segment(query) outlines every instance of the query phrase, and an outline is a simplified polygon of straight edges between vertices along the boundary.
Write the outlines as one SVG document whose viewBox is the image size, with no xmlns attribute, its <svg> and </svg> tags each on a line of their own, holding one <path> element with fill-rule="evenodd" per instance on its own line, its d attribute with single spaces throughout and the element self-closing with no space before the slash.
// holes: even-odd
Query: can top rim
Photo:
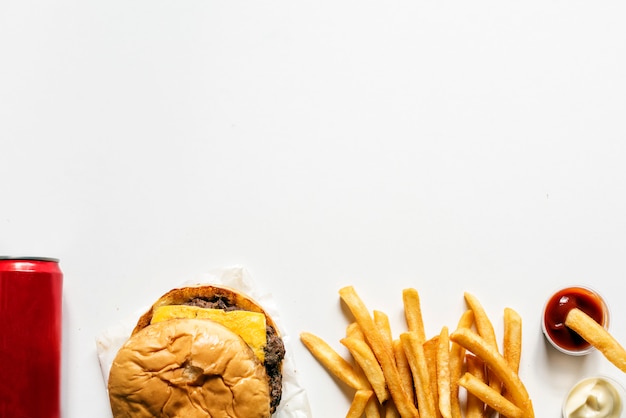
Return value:
<svg viewBox="0 0 626 418">
<path fill-rule="evenodd" d="M 38 261 L 59 262 L 58 258 L 49 257 L 27 256 L 12 256 L 0 255 L 0 260 L 14 260 L 19 261 L 17 260 L 28 261 Z"/>
</svg>

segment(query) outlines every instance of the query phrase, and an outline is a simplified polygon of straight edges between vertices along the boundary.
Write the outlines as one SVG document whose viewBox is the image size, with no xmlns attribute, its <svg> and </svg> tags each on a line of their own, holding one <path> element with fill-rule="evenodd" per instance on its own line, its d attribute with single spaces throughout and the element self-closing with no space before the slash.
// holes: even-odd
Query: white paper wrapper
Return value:
<svg viewBox="0 0 626 418">
<path fill-rule="evenodd" d="M 261 293 L 246 270 L 240 267 L 212 270 L 200 281 L 183 283 L 178 286 L 188 286 L 200 284 L 212 284 L 229 286 L 248 295 L 257 301 L 275 321 L 283 338 L 286 349 L 286 356 L 283 363 L 283 389 L 281 402 L 272 418 L 308 418 L 312 416 L 306 392 L 300 385 L 298 381 L 293 357 L 290 349 L 291 339 L 282 326 L 278 311 L 271 295 Z M 104 386 L 106 391 L 110 367 L 119 349 L 129 337 L 138 319 L 148 308 L 147 306 L 144 310 L 138 311 L 136 316 L 109 328 L 96 338 L 97 353 L 104 381 Z"/>
</svg>

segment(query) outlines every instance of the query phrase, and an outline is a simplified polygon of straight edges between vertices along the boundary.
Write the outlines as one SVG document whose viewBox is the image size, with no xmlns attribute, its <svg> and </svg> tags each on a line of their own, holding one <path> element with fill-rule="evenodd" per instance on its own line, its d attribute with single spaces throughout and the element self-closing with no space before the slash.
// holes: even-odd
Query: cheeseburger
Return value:
<svg viewBox="0 0 626 418">
<path fill-rule="evenodd" d="M 208 285 L 173 289 L 158 299 L 145 314 L 140 317 L 129 339 L 119 350 L 111 367 L 108 383 L 108 390 L 114 418 L 183 417 L 187 418 L 204 417 L 267 418 L 274 413 L 280 401 L 282 392 L 282 364 L 285 354 L 285 349 L 276 324 L 260 305 L 249 297 L 231 288 Z"/>
</svg>

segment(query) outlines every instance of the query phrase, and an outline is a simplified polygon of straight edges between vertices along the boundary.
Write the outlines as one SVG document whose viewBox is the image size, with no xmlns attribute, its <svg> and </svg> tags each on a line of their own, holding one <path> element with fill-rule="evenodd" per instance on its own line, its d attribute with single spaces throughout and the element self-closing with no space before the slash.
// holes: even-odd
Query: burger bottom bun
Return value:
<svg viewBox="0 0 626 418">
<path fill-rule="evenodd" d="M 193 418 L 197 417 L 262 418 L 270 417 L 269 387 L 266 372 L 251 350 L 239 336 L 223 326 L 210 320 L 196 319 L 175 319 L 150 325 L 133 335 L 119 351 L 111 367 L 108 386 L 112 411 L 115 418 L 128 417 L 138 418 L 169 417 Z"/>
</svg>

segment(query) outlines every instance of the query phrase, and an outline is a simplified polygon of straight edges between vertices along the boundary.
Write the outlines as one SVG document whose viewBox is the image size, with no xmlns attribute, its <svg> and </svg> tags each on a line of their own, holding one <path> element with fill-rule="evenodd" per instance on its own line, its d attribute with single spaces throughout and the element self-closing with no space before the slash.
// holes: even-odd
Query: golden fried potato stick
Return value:
<svg viewBox="0 0 626 418">
<path fill-rule="evenodd" d="M 459 329 L 450 335 L 450 339 L 464 347 L 467 350 L 477 355 L 498 378 L 509 392 L 515 405 L 522 409 L 524 413 L 523 418 L 534 418 L 534 412 L 530 398 L 524 385 L 517 374 L 510 367 L 502 355 L 491 345 L 486 342 L 482 337 L 468 329 Z"/>
<path fill-rule="evenodd" d="M 355 337 L 360 339 L 365 340 L 365 337 L 359 326 L 356 322 L 351 322 L 346 328 L 346 337 Z"/>
<path fill-rule="evenodd" d="M 467 394 L 465 418 L 483 418 L 484 414 L 485 406 L 484 402 L 469 391 Z M 472 354 L 467 354 L 466 358 L 467 372 L 474 376 L 486 384 L 485 366 L 481 360 Z"/>
<path fill-rule="evenodd" d="M 408 288 L 403 290 L 403 301 L 406 321 L 408 330 L 417 333 L 418 339 L 423 344 L 426 340 L 425 328 L 422 315 L 420 298 L 417 290 L 413 288 Z"/>
<path fill-rule="evenodd" d="M 451 405 L 451 385 L 450 362 L 450 344 L 448 327 L 444 326 L 441 330 L 438 341 L 436 360 L 438 401 L 438 408 L 440 413 L 443 418 L 452 418 Z"/>
<path fill-rule="evenodd" d="M 384 418 L 400 418 L 400 415 L 395 405 L 392 400 L 390 400 L 385 403 L 384 408 Z"/>
<path fill-rule="evenodd" d="M 364 371 L 361 367 L 356 361 L 354 357 L 351 358 L 354 360 L 353 368 L 359 380 L 361 385 L 359 389 L 367 390 L 371 390 L 375 393 L 373 388 Z M 355 337 L 361 341 L 365 341 L 364 339 Z M 372 397 L 376 400 L 376 403 L 378 403 L 376 396 Z"/>
<path fill-rule="evenodd" d="M 401 378 L 402 384 L 404 389 L 413 403 L 415 403 L 414 393 L 413 386 L 413 380 L 411 371 L 401 340 L 398 338 L 393 341 L 393 348 L 396 365 Z"/>
<path fill-rule="evenodd" d="M 403 388 L 401 379 L 396 365 L 395 360 L 385 347 L 384 341 L 373 320 L 366 306 L 356 292 L 353 286 L 346 286 L 339 290 L 340 297 L 349 308 L 366 337 L 382 368 L 387 383 L 388 389 L 399 412 L 402 418 L 414 418 L 419 417 L 419 412 Z"/>
<path fill-rule="evenodd" d="M 439 404 L 439 396 L 437 382 L 437 371 L 438 367 L 437 362 L 437 354 L 439 342 L 439 335 L 435 335 L 422 344 L 424 351 L 424 355 L 428 372 L 430 384 L 430 390 L 432 394 L 435 407 L 435 418 L 441 418 L 441 414 L 436 406 Z"/>
<path fill-rule="evenodd" d="M 584 312 L 577 308 L 573 308 L 567 315 L 565 321 L 565 325 L 574 331 L 604 355 L 608 360 L 622 371 L 626 373 L 626 350 L 605 328 Z"/>
<path fill-rule="evenodd" d="M 465 373 L 460 380 L 459 384 L 464 387 L 473 395 L 479 398 L 486 404 L 502 415 L 511 418 L 524 418 L 528 416 L 523 410 L 508 400 L 498 392 L 493 389 L 484 382 L 473 375 L 469 373 Z"/>
<path fill-rule="evenodd" d="M 420 338 L 416 332 L 409 331 L 399 334 L 412 372 L 419 413 L 423 417 L 435 417 L 436 413 L 434 400 L 434 396 L 431 385 L 423 345 L 418 338 Z"/>
<path fill-rule="evenodd" d="M 514 309 L 506 307 L 504 311 L 504 327 L 503 350 L 503 356 L 511 368 L 518 374 L 519 371 L 522 347 L 522 318 Z M 510 395 L 505 389 L 501 392 L 507 399 L 512 400 Z"/>
<path fill-rule="evenodd" d="M 381 418 L 381 406 L 378 402 L 375 396 L 371 396 L 367 403 L 365 407 L 365 417 L 368 418 Z"/>
<path fill-rule="evenodd" d="M 368 402 L 373 396 L 373 392 L 369 390 L 357 390 L 354 396 L 350 407 L 347 413 L 346 418 L 361 418 L 365 411 L 366 406 Z"/>
<path fill-rule="evenodd" d="M 467 309 L 467 310 L 463 312 L 461 316 L 459 318 L 457 325 L 457 329 L 460 328 L 464 328 L 471 329 L 475 322 L 475 320 L 474 311 L 470 308 Z"/>
<path fill-rule="evenodd" d="M 504 327 L 503 350 L 503 356 L 511 368 L 517 373 L 519 370 L 522 347 L 522 318 L 514 309 L 506 307 L 504 311 Z"/>
<path fill-rule="evenodd" d="M 350 352 L 355 361 L 359 366 L 367 378 L 379 402 L 382 403 L 387 400 L 389 396 L 383 371 L 377 359 L 369 345 L 364 341 L 354 337 L 349 337 L 339 340 Z"/>
<path fill-rule="evenodd" d="M 492 323 L 479 300 L 473 295 L 468 292 L 464 292 L 464 297 L 468 306 L 474 312 L 474 321 L 478 334 L 488 343 L 497 349 L 498 349 L 497 341 L 495 331 Z"/>
<path fill-rule="evenodd" d="M 455 342 L 451 342 L 450 355 L 450 359 L 451 393 L 450 397 L 451 405 L 451 412 L 452 418 L 462 418 L 461 406 L 459 399 L 459 388 L 458 381 L 462 375 L 465 357 L 465 349 Z M 470 329 L 474 321 L 474 314 L 472 310 L 468 308 L 461 316 L 457 325 L 457 329 L 462 328 Z"/>
<path fill-rule="evenodd" d="M 380 332 L 384 343 L 388 351 L 393 355 L 393 340 L 392 333 L 388 316 L 383 311 L 373 310 L 373 317 L 374 321 Z"/>
<path fill-rule="evenodd" d="M 498 346 L 495 331 L 492 323 L 479 300 L 473 295 L 466 291 L 464 295 L 466 302 L 469 307 L 474 313 L 474 319 L 477 332 L 487 343 L 491 345 L 498 351 Z M 488 372 L 489 385 L 495 390 L 499 392 L 501 391 L 501 384 L 493 375 Z"/>
<path fill-rule="evenodd" d="M 346 328 L 346 338 L 353 338 L 357 339 L 366 343 L 365 337 L 359 326 L 356 322 L 351 322 Z M 365 374 L 359 364 L 354 364 L 353 367 L 355 372 L 361 383 L 360 389 L 373 389 Z"/>
<path fill-rule="evenodd" d="M 352 365 L 342 357 L 325 341 L 321 338 L 309 332 L 301 332 L 300 338 L 304 345 L 319 362 L 329 371 L 340 380 L 353 389 L 360 389 L 362 385 Z"/>
<path fill-rule="evenodd" d="M 493 325 L 482 304 L 476 296 L 468 292 L 464 292 L 464 298 L 467 304 L 468 310 L 472 311 L 472 323 L 475 327 L 475 331 L 487 342 L 497 348 L 497 339 Z"/>
<path fill-rule="evenodd" d="M 374 391 L 373 390 L 372 386 L 364 372 L 360 366 L 355 362 L 354 367 L 355 372 L 357 375 L 361 383 L 361 385 L 360 389 L 370 390 Z M 376 400 L 378 403 L 377 399 Z"/>
</svg>

